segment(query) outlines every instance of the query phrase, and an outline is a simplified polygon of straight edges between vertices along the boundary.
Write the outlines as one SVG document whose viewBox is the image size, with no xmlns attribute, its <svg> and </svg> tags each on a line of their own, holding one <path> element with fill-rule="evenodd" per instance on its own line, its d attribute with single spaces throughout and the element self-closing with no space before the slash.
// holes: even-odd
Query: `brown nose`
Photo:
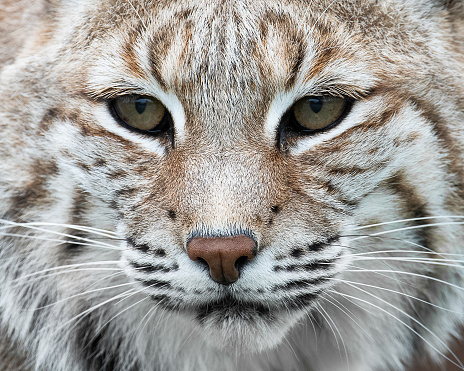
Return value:
<svg viewBox="0 0 464 371">
<path fill-rule="evenodd" d="M 208 238 L 198 237 L 194 238 L 188 242 L 187 247 L 188 256 L 195 261 L 199 260 L 207 263 L 210 269 L 210 275 L 213 280 L 222 284 L 227 285 L 238 280 L 239 276 L 239 268 L 245 263 L 253 259 L 256 253 L 256 244 L 254 240 L 244 235 L 229 237 L 216 237 Z"/>
</svg>

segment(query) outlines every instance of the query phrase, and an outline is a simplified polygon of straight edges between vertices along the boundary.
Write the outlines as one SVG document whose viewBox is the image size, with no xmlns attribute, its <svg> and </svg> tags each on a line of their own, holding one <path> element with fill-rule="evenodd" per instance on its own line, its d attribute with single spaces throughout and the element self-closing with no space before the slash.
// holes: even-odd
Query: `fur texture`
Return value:
<svg viewBox="0 0 464 371">
<path fill-rule="evenodd" d="M 461 363 L 448 349 L 464 320 L 464 246 L 464 130 L 464 13 L 462 1 L 414 0 L 156 1 L 106 0 L 0 0 L 0 296 L 2 369 L 87 371 L 100 370 L 223 370 L 402 371 L 414 362 Z M 258 255 L 241 269 L 239 281 L 225 287 L 213 281 L 204 265 L 187 257 L 186 244 L 191 236 L 230 236 L 246 233 L 257 241 Z M 290 130 L 282 123 L 293 104 L 305 96 L 342 96 L 353 105 L 336 127 L 308 136 Z M 149 135 L 129 130 L 116 121 L 111 102 L 124 95 L 149 95 L 161 101 L 170 114 L 173 129 L 165 135 Z"/>
</svg>

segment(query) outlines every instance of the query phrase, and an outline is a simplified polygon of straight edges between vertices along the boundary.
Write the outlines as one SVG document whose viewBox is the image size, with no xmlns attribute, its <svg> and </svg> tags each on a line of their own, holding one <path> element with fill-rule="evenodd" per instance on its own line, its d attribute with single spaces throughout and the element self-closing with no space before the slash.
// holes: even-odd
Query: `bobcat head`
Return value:
<svg viewBox="0 0 464 371">
<path fill-rule="evenodd" d="M 462 269 L 461 265 L 463 154 L 464 86 L 460 2 L 442 4 L 437 1 L 196 1 L 43 1 L 24 12 L 19 5 L 3 0 L 4 21 L 0 83 L 0 188 L 2 296 L 0 303 L 4 328 L 33 368 L 68 370 L 112 369 L 117 370 L 297 369 L 338 370 L 352 365 L 354 370 L 403 369 L 403 363 L 423 354 L 459 362 L 447 354 L 449 339 L 462 319 Z"/>
</svg>

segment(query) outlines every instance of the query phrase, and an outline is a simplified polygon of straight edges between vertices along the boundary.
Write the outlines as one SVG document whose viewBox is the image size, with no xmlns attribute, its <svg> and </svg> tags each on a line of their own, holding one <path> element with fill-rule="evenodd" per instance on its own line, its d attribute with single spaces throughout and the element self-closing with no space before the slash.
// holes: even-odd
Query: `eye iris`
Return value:
<svg viewBox="0 0 464 371">
<path fill-rule="evenodd" d="M 309 105 L 312 111 L 317 114 L 318 113 L 322 110 L 324 103 L 322 99 L 320 98 L 310 98 L 309 101 Z"/>
<path fill-rule="evenodd" d="M 320 131 L 334 124 L 343 114 L 348 106 L 348 101 L 343 98 L 328 96 L 317 96 L 315 97 L 305 97 L 296 102 L 292 108 L 293 116 L 299 125 L 303 127 L 302 131 L 308 130 L 309 131 Z"/>
<path fill-rule="evenodd" d="M 153 132 L 160 128 L 166 113 L 166 110 L 163 104 L 157 99 L 147 96 L 127 95 L 116 98 L 113 102 L 114 111 L 118 118 L 125 124 L 133 128 L 143 131 L 148 131 Z"/>
</svg>

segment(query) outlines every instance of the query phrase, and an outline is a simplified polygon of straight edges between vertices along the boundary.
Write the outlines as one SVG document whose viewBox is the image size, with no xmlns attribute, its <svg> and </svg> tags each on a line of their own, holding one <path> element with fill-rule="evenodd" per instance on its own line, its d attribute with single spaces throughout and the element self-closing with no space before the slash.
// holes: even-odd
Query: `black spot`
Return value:
<svg viewBox="0 0 464 371">
<path fill-rule="evenodd" d="M 168 213 L 170 219 L 175 220 L 177 216 L 175 211 L 173 210 L 169 210 Z"/>
<path fill-rule="evenodd" d="M 161 249 L 158 249 L 153 252 L 155 256 L 161 257 L 165 257 L 167 255 L 165 250 Z"/>
<path fill-rule="evenodd" d="M 150 250 L 150 246 L 147 244 L 140 244 L 135 246 L 137 250 L 144 252 L 148 252 Z"/>
<path fill-rule="evenodd" d="M 98 158 L 95 162 L 95 166 L 100 167 L 106 166 L 107 162 L 102 158 Z"/>
<path fill-rule="evenodd" d="M 277 205 L 273 206 L 272 205 L 271 210 L 272 212 L 277 214 L 278 213 L 280 212 L 280 207 Z"/>
<path fill-rule="evenodd" d="M 304 252 L 301 248 L 297 248 L 293 250 L 292 249 L 291 255 L 292 257 L 297 258 L 301 257 L 304 253 Z"/>
</svg>

